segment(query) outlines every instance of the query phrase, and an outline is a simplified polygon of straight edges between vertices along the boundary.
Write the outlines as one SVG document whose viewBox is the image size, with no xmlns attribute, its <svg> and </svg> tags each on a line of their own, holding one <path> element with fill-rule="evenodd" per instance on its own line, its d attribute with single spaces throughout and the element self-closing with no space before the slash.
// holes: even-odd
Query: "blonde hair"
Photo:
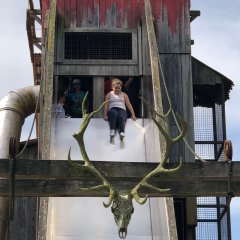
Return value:
<svg viewBox="0 0 240 240">
<path fill-rule="evenodd" d="M 122 87 L 123 84 L 121 80 L 117 78 L 113 78 L 115 79 L 112 79 L 112 86 L 117 85 L 121 85 Z"/>
</svg>

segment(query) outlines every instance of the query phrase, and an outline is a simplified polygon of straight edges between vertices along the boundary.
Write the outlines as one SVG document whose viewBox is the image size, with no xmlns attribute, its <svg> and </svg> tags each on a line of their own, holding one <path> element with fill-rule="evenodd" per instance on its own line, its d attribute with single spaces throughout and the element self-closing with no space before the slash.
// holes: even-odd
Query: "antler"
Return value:
<svg viewBox="0 0 240 240">
<path fill-rule="evenodd" d="M 168 111 L 165 115 L 159 113 L 153 109 L 147 101 L 143 99 L 143 101 L 147 104 L 149 108 L 152 112 L 152 118 L 155 123 L 162 134 L 166 142 L 166 148 L 162 155 L 160 162 L 156 168 L 145 176 L 131 191 L 131 193 L 133 197 L 139 204 L 143 204 L 146 202 L 148 195 L 146 195 L 144 199 L 141 199 L 138 193 L 138 191 L 141 187 L 145 187 L 159 192 L 165 192 L 171 190 L 169 189 L 162 189 L 154 186 L 148 183 L 151 178 L 160 173 L 170 173 L 175 172 L 181 168 L 182 164 L 182 159 L 180 159 L 180 163 L 178 167 L 172 169 L 168 169 L 164 168 L 164 166 L 167 161 L 169 157 L 170 151 L 173 145 L 183 139 L 187 131 L 187 124 L 177 113 L 177 117 L 181 127 L 181 131 L 179 135 L 174 138 L 172 138 L 169 132 L 170 126 L 169 128 L 168 118 L 171 112 L 173 111 L 171 103 L 170 102 L 170 107 Z M 165 127 L 161 126 L 160 119 L 157 119 L 157 117 L 162 119 L 165 123 Z"/>
<path fill-rule="evenodd" d="M 85 131 L 93 115 L 99 112 L 106 103 L 107 101 L 102 104 L 98 109 L 88 114 L 87 115 L 86 108 L 86 101 L 88 93 L 89 92 L 87 92 L 84 98 L 82 105 L 83 120 L 78 133 L 73 134 L 73 137 L 77 140 L 83 160 L 84 164 L 79 164 L 72 161 L 70 156 L 71 152 L 71 148 L 69 149 L 68 156 L 69 164 L 75 168 L 79 169 L 80 170 L 87 169 L 87 171 L 91 173 L 103 182 L 101 184 L 93 187 L 85 188 L 78 187 L 78 189 L 84 191 L 97 190 L 101 189 L 106 188 L 109 190 L 109 199 L 107 203 L 103 203 L 104 207 L 108 207 L 111 205 L 116 191 L 113 187 L 102 175 L 94 166 L 90 160 L 85 149 L 85 145 L 83 139 Z"/>
<path fill-rule="evenodd" d="M 115 221 L 118 226 L 118 233 L 120 238 L 122 239 L 126 238 L 127 234 L 127 227 L 129 223 L 134 210 L 132 199 L 134 198 L 138 203 L 143 204 L 146 202 L 148 195 L 143 199 L 140 198 L 138 191 L 141 187 L 146 187 L 155 190 L 159 192 L 164 192 L 170 189 L 161 189 L 154 186 L 148 183 L 151 178 L 160 173 L 173 172 L 177 171 L 181 166 L 181 159 L 179 166 L 173 169 L 165 169 L 164 166 L 169 156 L 170 150 L 173 145 L 174 144 L 179 141 L 182 140 L 187 130 L 187 124 L 181 117 L 177 117 L 182 129 L 179 135 L 175 138 L 171 138 L 169 131 L 169 126 L 168 119 L 169 115 L 173 110 L 171 105 L 166 115 L 164 115 L 159 113 L 152 108 L 148 102 L 143 99 L 146 104 L 148 104 L 149 108 L 152 112 L 152 118 L 155 123 L 164 137 L 166 142 L 166 148 L 162 155 L 161 160 L 158 166 L 151 172 L 146 175 L 132 190 L 126 191 L 119 191 L 115 189 L 93 165 L 86 152 L 84 143 L 83 138 L 85 131 L 92 117 L 95 113 L 99 112 L 106 102 L 103 103 L 97 110 L 92 112 L 88 114 L 86 112 L 86 105 L 87 93 L 84 98 L 82 106 L 83 116 L 82 124 L 81 124 L 79 132 L 74 134 L 73 137 L 77 140 L 83 159 L 83 164 L 79 164 L 72 161 L 70 156 L 71 148 L 69 150 L 68 156 L 69 164 L 75 168 L 81 171 L 85 169 L 101 180 L 102 184 L 93 187 L 85 188 L 78 187 L 81 191 L 98 190 L 105 188 L 109 189 L 109 199 L 107 203 L 103 203 L 104 207 L 108 207 L 112 205 L 111 209 L 114 216 Z M 164 119 L 164 126 L 161 125 L 162 121 L 160 122 L 159 118 Z"/>
</svg>

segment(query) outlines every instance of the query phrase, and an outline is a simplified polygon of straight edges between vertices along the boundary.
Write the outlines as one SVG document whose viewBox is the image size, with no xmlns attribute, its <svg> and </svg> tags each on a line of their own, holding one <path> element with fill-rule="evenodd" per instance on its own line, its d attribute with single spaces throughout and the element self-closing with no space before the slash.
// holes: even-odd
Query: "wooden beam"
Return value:
<svg viewBox="0 0 240 240">
<path fill-rule="evenodd" d="M 198 10 L 190 10 L 190 22 L 191 22 L 196 18 L 200 16 L 201 12 Z"/>
<path fill-rule="evenodd" d="M 108 195 L 108 191 L 93 191 L 87 192 L 79 191 L 76 187 L 77 182 L 80 186 L 87 187 L 96 185 L 100 182 L 84 170 L 80 172 L 76 172 L 73 168 L 69 166 L 68 161 L 64 160 L 47 160 L 43 161 L 39 160 L 16 160 L 16 196 L 61 196 L 66 197 L 72 196 L 99 197 Z M 228 192 L 228 177 L 229 162 L 211 162 L 203 163 L 198 161 L 194 163 L 184 163 L 181 169 L 177 172 L 170 175 L 166 173 L 152 179 L 152 183 L 156 186 L 163 188 L 170 188 L 170 191 L 163 193 L 158 193 L 151 190 L 142 189 L 141 194 L 149 193 L 149 196 L 180 197 L 217 196 L 226 196 Z M 94 161 L 95 166 L 117 189 L 128 190 L 132 188 L 140 179 L 155 167 L 157 163 L 111 162 L 104 162 Z M 0 196 L 8 196 L 9 192 L 10 182 L 8 178 L 9 166 L 7 159 L 0 159 Z M 235 196 L 240 196 L 240 162 L 232 162 L 232 168 L 231 189 Z M 174 168 L 178 164 L 167 164 L 166 168 Z"/>
<path fill-rule="evenodd" d="M 29 5 L 30 9 L 34 9 L 34 7 L 33 0 L 29 0 L 28 3 L 29 1 Z"/>
</svg>

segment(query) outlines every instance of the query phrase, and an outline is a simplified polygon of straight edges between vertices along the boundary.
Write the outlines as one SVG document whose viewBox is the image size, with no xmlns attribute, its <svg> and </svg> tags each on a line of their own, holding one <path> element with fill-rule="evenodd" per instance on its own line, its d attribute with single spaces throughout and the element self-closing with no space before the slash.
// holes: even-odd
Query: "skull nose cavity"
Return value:
<svg viewBox="0 0 240 240">
<path fill-rule="evenodd" d="M 120 228 L 119 231 L 119 235 L 120 239 L 125 239 L 127 235 L 127 230 L 123 228 Z"/>
</svg>

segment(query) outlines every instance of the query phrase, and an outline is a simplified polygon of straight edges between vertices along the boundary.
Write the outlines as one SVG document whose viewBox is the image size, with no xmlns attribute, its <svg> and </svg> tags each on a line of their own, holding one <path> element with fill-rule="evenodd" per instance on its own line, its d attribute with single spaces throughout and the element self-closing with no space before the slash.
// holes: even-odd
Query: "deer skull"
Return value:
<svg viewBox="0 0 240 240">
<path fill-rule="evenodd" d="M 114 216 L 115 221 L 118 227 L 118 232 L 119 236 L 121 239 L 125 239 L 127 235 L 127 228 L 131 218 L 132 213 L 133 215 L 134 209 L 132 201 L 132 196 L 128 193 L 123 193 L 119 192 L 113 199 L 113 201 L 111 209 Z"/>
</svg>

